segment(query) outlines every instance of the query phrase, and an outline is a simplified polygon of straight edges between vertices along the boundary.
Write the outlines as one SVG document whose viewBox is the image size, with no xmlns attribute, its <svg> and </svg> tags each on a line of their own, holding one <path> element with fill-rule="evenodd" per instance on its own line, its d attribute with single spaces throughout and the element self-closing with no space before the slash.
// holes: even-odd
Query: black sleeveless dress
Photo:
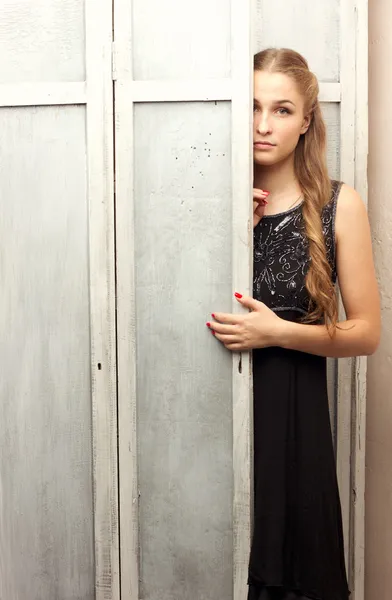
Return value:
<svg viewBox="0 0 392 600">
<path fill-rule="evenodd" d="M 255 350 L 253 354 L 254 389 L 254 528 L 249 570 L 249 600 L 346 600 L 349 596 L 345 567 L 341 513 L 327 395 L 326 359 L 315 355 L 274 347 Z M 309 264 L 308 243 L 305 235 L 301 204 L 285 213 L 263 217 L 254 230 L 254 297 L 263 302 L 285 319 L 298 321 L 306 314 L 309 300 L 305 285 L 305 278 Z M 333 181 L 331 200 L 323 211 L 322 220 L 328 257 L 336 281 L 334 228 L 337 200 L 342 184 Z"/>
</svg>

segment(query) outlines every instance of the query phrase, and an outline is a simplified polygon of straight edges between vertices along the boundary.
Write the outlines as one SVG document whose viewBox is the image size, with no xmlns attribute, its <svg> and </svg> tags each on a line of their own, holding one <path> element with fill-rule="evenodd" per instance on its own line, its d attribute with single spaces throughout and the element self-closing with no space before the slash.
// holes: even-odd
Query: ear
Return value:
<svg viewBox="0 0 392 600">
<path fill-rule="evenodd" d="M 312 116 L 313 115 L 309 114 L 304 117 L 303 124 L 301 130 L 301 135 L 306 133 L 308 130 L 310 126 L 312 118 Z"/>
</svg>

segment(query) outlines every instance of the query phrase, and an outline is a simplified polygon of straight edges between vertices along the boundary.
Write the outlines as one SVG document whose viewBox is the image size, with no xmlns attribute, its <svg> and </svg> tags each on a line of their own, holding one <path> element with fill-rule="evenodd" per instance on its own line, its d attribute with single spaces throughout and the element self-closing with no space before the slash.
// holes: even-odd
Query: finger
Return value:
<svg viewBox="0 0 392 600">
<path fill-rule="evenodd" d="M 257 198 L 261 199 L 265 199 L 271 194 L 267 191 L 262 190 L 254 188 L 253 189 L 253 195 L 254 199 L 258 199 Z"/>
<path fill-rule="evenodd" d="M 254 198 L 253 202 L 253 206 L 254 208 L 257 206 L 266 206 L 268 203 L 269 202 L 265 199 L 258 198 Z"/>
<path fill-rule="evenodd" d="M 230 351 L 236 352 L 249 351 L 249 348 L 245 345 L 242 343 L 235 343 L 231 344 L 225 345 L 226 349 L 227 349 Z"/>
<path fill-rule="evenodd" d="M 233 325 L 237 325 L 241 323 L 243 319 L 242 315 L 223 313 L 213 313 L 212 316 L 215 320 L 216 321 L 223 324 Z"/>
<path fill-rule="evenodd" d="M 260 204 L 255 208 L 254 209 L 254 214 L 261 218 L 262 217 L 263 217 L 265 212 L 265 208 L 266 204 L 264 203 L 265 204 Z"/>
<path fill-rule="evenodd" d="M 226 324 L 222 324 L 215 321 L 216 322 L 213 322 L 207 323 L 207 326 L 213 331 L 222 335 L 234 335 L 238 334 L 238 325 Z"/>
<path fill-rule="evenodd" d="M 240 294 L 236 292 L 235 295 L 237 301 L 245 307 L 251 310 L 255 311 L 260 310 L 261 306 L 262 308 L 262 303 L 249 296 L 243 296 Z"/>
<path fill-rule="evenodd" d="M 216 333 L 215 332 L 215 337 L 226 346 L 233 344 L 236 344 L 241 343 L 241 339 L 236 335 L 223 335 Z"/>
</svg>

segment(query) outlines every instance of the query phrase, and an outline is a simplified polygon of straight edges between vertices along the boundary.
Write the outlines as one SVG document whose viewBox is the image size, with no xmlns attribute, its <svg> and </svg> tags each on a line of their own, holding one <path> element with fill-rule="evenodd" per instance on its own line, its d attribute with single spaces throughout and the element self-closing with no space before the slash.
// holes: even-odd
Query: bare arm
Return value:
<svg viewBox="0 0 392 600">
<path fill-rule="evenodd" d="M 330 357 L 346 357 L 372 354 L 378 346 L 380 337 L 380 304 L 372 254 L 370 229 L 366 209 L 357 192 L 344 184 L 338 200 L 336 220 L 336 251 L 338 279 L 347 320 L 340 323 L 334 337 L 330 337 L 325 326 L 309 325 L 287 322 L 279 329 L 277 345 L 287 348 Z"/>
</svg>

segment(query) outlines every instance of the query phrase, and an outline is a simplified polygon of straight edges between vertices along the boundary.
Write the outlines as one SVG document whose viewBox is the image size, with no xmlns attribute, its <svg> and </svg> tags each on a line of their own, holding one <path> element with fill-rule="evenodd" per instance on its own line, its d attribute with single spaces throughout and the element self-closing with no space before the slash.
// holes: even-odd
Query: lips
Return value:
<svg viewBox="0 0 392 600">
<path fill-rule="evenodd" d="M 274 147 L 274 144 L 270 143 L 271 142 L 258 141 L 256 142 L 254 142 L 254 146 L 267 147 Z"/>
</svg>

